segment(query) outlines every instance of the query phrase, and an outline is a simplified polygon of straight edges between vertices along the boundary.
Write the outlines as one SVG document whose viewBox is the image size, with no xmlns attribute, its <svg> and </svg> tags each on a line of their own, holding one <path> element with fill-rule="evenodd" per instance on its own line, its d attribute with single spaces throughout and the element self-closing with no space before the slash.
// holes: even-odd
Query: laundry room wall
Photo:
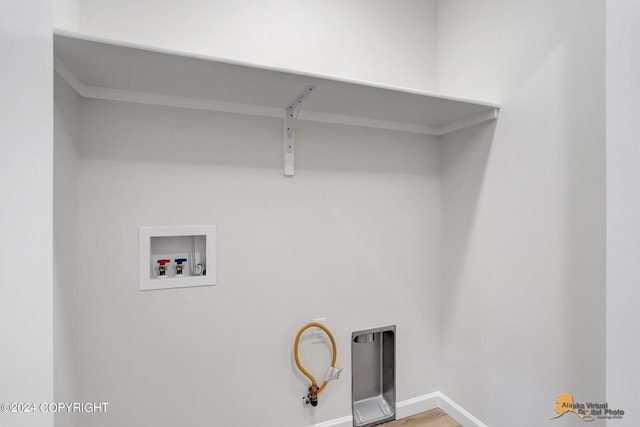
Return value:
<svg viewBox="0 0 640 427">
<path fill-rule="evenodd" d="M 640 238 L 640 228 L 637 221 L 640 214 L 640 200 L 637 189 L 640 176 L 637 165 L 640 153 L 637 141 L 640 124 L 637 119 L 637 102 L 640 92 L 637 75 L 640 68 L 640 48 L 637 41 L 640 36 L 640 29 L 637 24 L 640 17 L 640 4 L 632 0 L 613 0 L 607 2 L 607 250 L 607 398 L 611 408 L 625 411 L 622 420 L 612 421 L 610 425 L 634 426 L 640 424 L 640 416 L 635 409 L 640 405 L 640 399 L 634 379 L 640 377 L 640 368 L 637 362 L 640 358 L 640 345 L 632 337 L 640 321 L 640 313 L 637 308 L 637 302 L 640 298 L 637 263 L 639 255 L 638 242 Z"/>
<path fill-rule="evenodd" d="M 603 402 L 605 398 L 605 5 L 604 1 L 502 1 L 452 0 L 440 2 L 440 88 L 442 92 L 500 99 L 503 108 L 494 130 L 472 129 L 443 138 L 443 279 L 442 298 L 443 392 L 491 427 L 522 425 L 573 425 L 580 420 L 572 413 L 551 422 L 558 393 L 572 394 L 576 402 Z"/>
<path fill-rule="evenodd" d="M 74 351 L 77 394 L 88 401 L 110 401 L 108 414 L 83 414 L 73 421 L 83 426 L 204 424 L 214 422 L 223 425 L 303 426 L 351 414 L 350 341 L 352 331 L 393 324 L 397 325 L 397 398 L 404 401 L 437 390 L 439 358 L 440 220 L 439 152 L 435 138 L 415 134 L 306 122 L 299 123 L 296 176 L 285 179 L 281 170 L 282 124 L 280 120 L 102 101 L 83 101 L 79 169 L 79 248 Z M 217 286 L 142 292 L 138 290 L 138 226 L 210 224 L 217 225 Z M 297 371 L 292 360 L 293 340 L 298 328 L 315 317 L 325 317 L 338 342 L 338 366 L 346 368 L 341 379 L 330 383 L 314 410 L 301 404 L 308 385 Z M 301 358 L 318 378 L 324 377 L 331 357 L 326 347 L 303 340 Z"/>
<path fill-rule="evenodd" d="M 36 411 L 28 413 L 20 412 L 21 407 L 11 405 L 6 412 L 6 403 L 49 402 L 53 399 L 53 328 L 51 324 L 53 313 L 52 277 L 53 273 L 52 223 L 53 191 L 51 183 L 53 175 L 53 116 L 51 6 L 50 0 L 37 0 L 26 2 L 19 0 L 3 0 L 0 6 L 0 44 L 2 48 L 2 70 L 0 82 L 0 146 L 2 150 L 0 157 L 0 254 L 4 267 L 0 281 L 0 330 L 2 350 L 0 354 L 0 400 L 2 407 L 0 414 L 0 425 L 22 427 L 52 427 L 54 418 L 51 413 Z"/>
<path fill-rule="evenodd" d="M 80 0 L 79 14 L 80 30 L 85 33 L 177 50 L 359 80 L 432 91 L 437 90 L 437 2 L 433 0 L 404 0 L 400 1 L 372 0 L 325 1 L 303 0 L 248 1 L 218 0 L 184 0 L 179 2 L 167 0 Z"/>
<path fill-rule="evenodd" d="M 69 31 L 79 31 L 80 17 L 80 0 L 53 0 L 53 24 L 54 28 L 63 28 Z"/>
<path fill-rule="evenodd" d="M 54 85 L 54 158 L 53 191 L 54 196 L 53 219 L 54 272 L 53 276 L 54 302 L 54 369 L 55 399 L 59 402 L 81 402 L 81 397 L 76 394 L 77 335 L 76 330 L 78 319 L 76 313 L 81 302 L 77 299 L 78 241 L 78 158 L 77 151 L 79 142 L 81 98 L 66 83 L 61 77 L 55 74 Z M 71 425 L 74 414 L 63 411 L 55 414 L 57 425 Z"/>
</svg>

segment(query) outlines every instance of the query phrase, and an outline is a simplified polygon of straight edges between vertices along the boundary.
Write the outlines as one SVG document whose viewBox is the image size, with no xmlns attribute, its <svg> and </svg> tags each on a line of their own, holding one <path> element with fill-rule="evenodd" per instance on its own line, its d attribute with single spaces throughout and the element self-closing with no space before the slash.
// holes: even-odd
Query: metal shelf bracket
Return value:
<svg viewBox="0 0 640 427">
<path fill-rule="evenodd" d="M 295 127 L 298 115 L 299 115 L 303 101 L 315 88 L 315 86 L 307 86 L 294 100 L 286 109 L 284 124 L 284 176 L 293 176 L 294 174 L 295 137 Z"/>
</svg>

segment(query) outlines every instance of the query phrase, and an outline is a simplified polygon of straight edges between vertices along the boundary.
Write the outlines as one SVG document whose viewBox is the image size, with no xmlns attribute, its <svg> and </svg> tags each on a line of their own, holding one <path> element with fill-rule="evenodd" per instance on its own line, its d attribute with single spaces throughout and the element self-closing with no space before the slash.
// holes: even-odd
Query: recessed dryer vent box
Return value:
<svg viewBox="0 0 640 427">
<path fill-rule="evenodd" d="M 369 427 L 395 420 L 396 408 L 395 377 L 395 325 L 354 332 L 352 334 L 352 389 L 353 427 Z"/>
<path fill-rule="evenodd" d="M 147 290 L 216 285 L 216 226 L 169 226 L 167 227 L 139 227 L 139 290 Z"/>
</svg>

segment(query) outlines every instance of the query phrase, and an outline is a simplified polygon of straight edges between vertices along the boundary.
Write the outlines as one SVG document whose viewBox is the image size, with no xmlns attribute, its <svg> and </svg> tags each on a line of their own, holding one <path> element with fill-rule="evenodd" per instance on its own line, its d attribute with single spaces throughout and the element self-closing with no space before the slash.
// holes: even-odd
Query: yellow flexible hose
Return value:
<svg viewBox="0 0 640 427">
<path fill-rule="evenodd" d="M 295 362 L 299 370 L 311 381 L 312 385 L 317 387 L 317 383 L 314 377 L 300 363 L 298 351 L 299 343 L 300 338 L 304 331 L 312 327 L 317 327 L 321 329 L 326 333 L 330 340 L 332 345 L 332 355 L 331 368 L 336 368 L 337 351 L 334 338 L 330 331 L 323 325 L 319 323 L 313 322 L 302 327 L 297 333 L 294 344 L 294 352 Z M 326 386 L 328 381 L 325 379 L 319 388 L 317 393 L 319 394 Z"/>
</svg>

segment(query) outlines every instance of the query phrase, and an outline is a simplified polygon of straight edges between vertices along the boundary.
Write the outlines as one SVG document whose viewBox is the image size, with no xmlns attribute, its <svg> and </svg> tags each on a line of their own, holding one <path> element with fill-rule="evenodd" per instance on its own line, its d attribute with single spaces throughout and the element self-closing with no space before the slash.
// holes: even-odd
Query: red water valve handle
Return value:
<svg viewBox="0 0 640 427">
<path fill-rule="evenodd" d="M 170 263 L 170 259 L 161 259 L 156 261 L 158 262 L 157 263 L 161 265 L 162 266 L 163 266 L 168 263 Z"/>
</svg>

